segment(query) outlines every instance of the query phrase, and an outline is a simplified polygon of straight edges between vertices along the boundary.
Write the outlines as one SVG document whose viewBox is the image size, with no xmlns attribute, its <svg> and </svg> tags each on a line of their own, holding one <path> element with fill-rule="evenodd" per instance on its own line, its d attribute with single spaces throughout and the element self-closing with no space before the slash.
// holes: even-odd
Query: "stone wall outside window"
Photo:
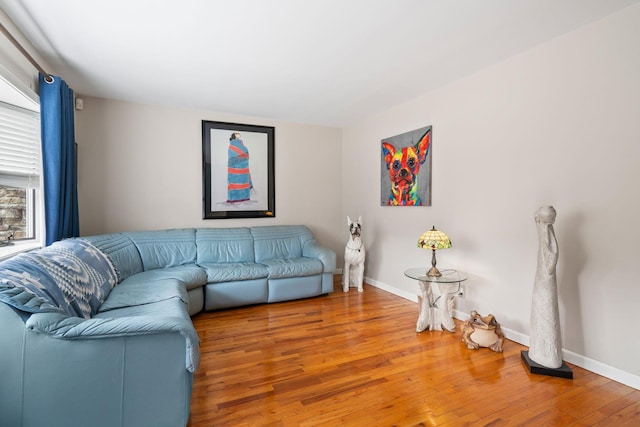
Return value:
<svg viewBox="0 0 640 427">
<path fill-rule="evenodd" d="M 22 239 L 27 238 L 27 212 L 26 189 L 2 186 L 0 186 L 0 240 L 6 240 L 13 231 L 15 239 Z"/>
</svg>

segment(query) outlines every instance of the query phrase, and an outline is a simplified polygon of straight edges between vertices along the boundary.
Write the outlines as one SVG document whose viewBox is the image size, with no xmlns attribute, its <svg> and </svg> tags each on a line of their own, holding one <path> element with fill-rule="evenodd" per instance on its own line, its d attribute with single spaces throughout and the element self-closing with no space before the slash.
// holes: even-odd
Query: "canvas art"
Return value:
<svg viewBox="0 0 640 427">
<path fill-rule="evenodd" d="M 381 206 L 431 206 L 431 169 L 432 126 L 428 126 L 391 137 L 383 139 L 381 145 Z"/>
<path fill-rule="evenodd" d="M 274 134 L 276 130 L 272 127 L 207 121 L 203 121 L 203 219 L 275 217 L 274 150 Z"/>
</svg>

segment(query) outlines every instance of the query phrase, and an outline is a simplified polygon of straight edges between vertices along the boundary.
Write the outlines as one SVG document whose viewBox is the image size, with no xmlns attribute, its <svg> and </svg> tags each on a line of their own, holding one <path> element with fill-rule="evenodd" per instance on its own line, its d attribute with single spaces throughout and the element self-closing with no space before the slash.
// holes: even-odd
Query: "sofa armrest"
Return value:
<svg viewBox="0 0 640 427">
<path fill-rule="evenodd" d="M 85 319 L 57 313 L 34 313 L 26 320 L 26 326 L 29 331 L 49 335 L 56 338 L 69 340 L 92 339 L 97 339 L 113 337 L 123 337 L 167 333 L 180 333 L 186 340 L 186 368 L 193 373 L 198 368 L 200 356 L 199 351 L 199 338 L 190 320 L 174 316 L 152 316 L 148 315 L 113 318 L 99 318 Z"/>
<path fill-rule="evenodd" d="M 336 254 L 331 250 L 318 244 L 316 241 L 309 241 L 304 245 L 303 250 L 303 257 L 315 258 L 319 259 L 323 265 L 323 273 L 334 273 L 336 269 Z"/>
</svg>

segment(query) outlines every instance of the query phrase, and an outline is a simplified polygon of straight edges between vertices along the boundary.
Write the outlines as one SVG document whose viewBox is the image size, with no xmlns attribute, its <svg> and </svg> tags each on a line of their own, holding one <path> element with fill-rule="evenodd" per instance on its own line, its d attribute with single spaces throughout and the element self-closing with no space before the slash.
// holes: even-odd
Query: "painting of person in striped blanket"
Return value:
<svg viewBox="0 0 640 427">
<path fill-rule="evenodd" d="M 235 132 L 231 134 L 228 150 L 228 181 L 227 194 L 228 192 L 227 202 L 234 203 L 250 200 L 250 193 L 253 186 L 250 170 L 249 161 L 249 152 L 242 140 L 240 133 Z"/>
</svg>

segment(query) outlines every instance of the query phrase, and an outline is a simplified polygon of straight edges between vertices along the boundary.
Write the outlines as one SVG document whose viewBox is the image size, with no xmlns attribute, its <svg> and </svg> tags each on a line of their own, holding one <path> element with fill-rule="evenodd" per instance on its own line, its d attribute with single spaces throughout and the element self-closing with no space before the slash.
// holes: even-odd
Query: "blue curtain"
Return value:
<svg viewBox="0 0 640 427">
<path fill-rule="evenodd" d="M 44 199 L 46 238 L 46 246 L 56 241 L 66 238 L 79 236 L 79 222 L 77 188 L 77 171 L 74 124 L 73 92 L 63 80 L 56 76 L 51 76 L 54 82 L 47 82 L 41 73 L 39 79 L 39 88 L 41 117 Z"/>
</svg>

